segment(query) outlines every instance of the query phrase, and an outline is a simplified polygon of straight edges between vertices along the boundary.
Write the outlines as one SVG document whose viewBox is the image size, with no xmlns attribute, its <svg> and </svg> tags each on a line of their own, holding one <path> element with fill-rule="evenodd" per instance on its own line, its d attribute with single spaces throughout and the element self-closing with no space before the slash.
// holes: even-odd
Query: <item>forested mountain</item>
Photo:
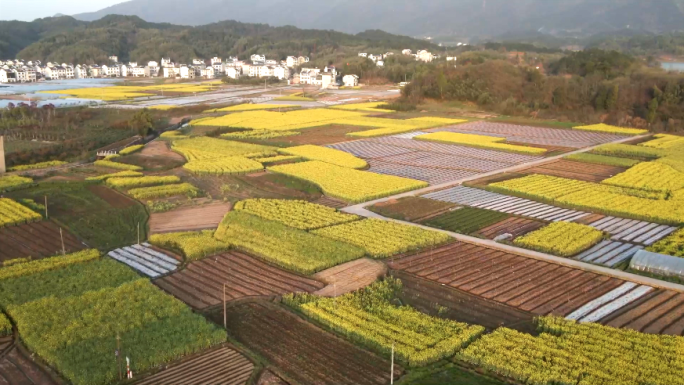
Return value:
<svg viewBox="0 0 684 385">
<path fill-rule="evenodd" d="M 331 29 L 352 33 L 356 33 L 368 29 L 381 29 L 389 32 L 415 36 L 422 35 L 493 36 L 504 33 L 531 30 L 540 30 L 550 33 L 584 35 L 627 28 L 658 33 L 684 29 L 684 0 L 371 0 L 328 0 L 323 2 L 311 0 L 203 0 L 200 5 L 189 7 L 187 2 L 182 0 L 132 0 L 91 13 L 76 15 L 80 20 L 95 20 L 109 14 L 136 15 L 153 22 L 171 22 L 176 24 L 199 25 L 225 20 L 234 20 L 245 22 L 268 23 L 275 26 L 292 25 L 303 28 Z"/>
<path fill-rule="evenodd" d="M 25 39 L 28 45 L 15 55 L 21 59 L 77 63 L 105 63 L 110 55 L 117 55 L 121 61 L 136 61 L 143 62 L 168 57 L 180 62 L 190 62 L 192 58 L 224 57 L 237 55 L 242 58 L 257 53 L 279 58 L 289 55 L 327 54 L 338 50 L 366 50 L 377 53 L 383 53 L 387 50 L 430 48 L 438 48 L 424 41 L 373 30 L 355 35 L 326 30 L 304 30 L 289 26 L 276 28 L 265 24 L 249 24 L 232 21 L 226 21 L 198 27 L 181 26 L 163 23 L 151 23 L 134 16 L 111 15 L 89 23 L 81 22 L 67 17 L 58 19 L 71 19 L 75 25 L 71 28 L 54 32 L 34 42 Z M 0 57 L 15 57 L 1 52 Z M 0 22 L 0 31 L 4 24 L 9 22 Z"/>
<path fill-rule="evenodd" d="M 64 31 L 83 25 L 88 24 L 82 21 L 79 21 L 71 17 L 55 17 L 51 18 L 37 19 L 32 22 L 10 21 L 0 21 L 0 59 L 7 58 L 14 58 L 17 53 L 27 46 L 53 33 Z"/>
</svg>

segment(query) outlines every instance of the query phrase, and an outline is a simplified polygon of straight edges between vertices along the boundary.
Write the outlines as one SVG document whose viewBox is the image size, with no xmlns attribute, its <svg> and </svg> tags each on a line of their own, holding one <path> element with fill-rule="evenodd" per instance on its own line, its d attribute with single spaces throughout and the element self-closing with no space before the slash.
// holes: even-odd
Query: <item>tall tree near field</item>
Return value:
<svg viewBox="0 0 684 385">
<path fill-rule="evenodd" d="M 144 137 L 154 128 L 154 125 L 152 117 L 147 109 L 142 109 L 133 116 L 129 122 L 130 127 L 138 132 L 138 134 Z"/>
<path fill-rule="evenodd" d="M 606 110 L 610 111 L 614 110 L 617 106 L 619 95 L 619 87 L 618 85 L 614 85 L 609 92 L 607 97 L 606 99 L 605 106 Z"/>
<path fill-rule="evenodd" d="M 647 121 L 650 123 L 654 123 L 657 117 L 658 113 L 659 104 L 658 99 L 654 97 L 649 103 L 648 106 Z"/>
</svg>

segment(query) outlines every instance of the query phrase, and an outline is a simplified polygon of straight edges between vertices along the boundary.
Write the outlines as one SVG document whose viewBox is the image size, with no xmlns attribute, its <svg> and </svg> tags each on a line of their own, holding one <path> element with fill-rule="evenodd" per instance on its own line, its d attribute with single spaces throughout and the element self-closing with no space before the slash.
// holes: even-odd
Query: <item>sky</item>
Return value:
<svg viewBox="0 0 684 385">
<path fill-rule="evenodd" d="M 126 1 L 124 0 L 0 0 L 0 20 L 12 20 L 31 21 L 37 18 L 53 16 L 58 13 L 66 15 L 71 15 L 80 13 L 96 11 L 109 6 Z"/>
</svg>

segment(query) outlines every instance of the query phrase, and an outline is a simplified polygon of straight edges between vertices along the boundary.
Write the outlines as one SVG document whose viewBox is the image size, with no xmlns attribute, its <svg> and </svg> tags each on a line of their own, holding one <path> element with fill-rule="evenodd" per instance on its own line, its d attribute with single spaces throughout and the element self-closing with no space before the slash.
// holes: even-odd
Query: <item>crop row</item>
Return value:
<svg viewBox="0 0 684 385">
<path fill-rule="evenodd" d="M 282 155 L 278 155 L 276 156 L 267 157 L 261 158 L 255 158 L 254 160 L 264 165 L 264 166 L 268 166 L 286 162 L 295 162 L 303 160 L 300 156 Z"/>
<path fill-rule="evenodd" d="M 97 250 L 84 250 L 65 256 L 58 256 L 7 266 L 0 270 L 0 280 L 35 274 L 43 271 L 57 269 L 73 264 L 85 262 L 99 258 L 100 254 Z"/>
<path fill-rule="evenodd" d="M 189 197 L 196 197 L 199 193 L 199 189 L 188 183 L 183 183 L 179 184 L 174 184 L 159 186 L 138 188 L 129 190 L 127 193 L 137 199 L 149 199 L 160 198 L 178 195 L 185 195 Z"/>
<path fill-rule="evenodd" d="M 604 236 L 603 232 L 586 225 L 568 222 L 555 222 L 545 227 L 515 239 L 514 243 L 519 246 L 542 252 L 549 253 L 560 256 L 567 257 L 575 255 L 593 246 L 601 240 Z"/>
<path fill-rule="evenodd" d="M 574 127 L 573 129 L 587 131 L 604 132 L 616 134 L 627 135 L 639 135 L 648 133 L 648 130 L 642 129 L 638 129 L 621 127 L 613 126 L 601 123 L 602 124 L 598 124 Z"/>
<path fill-rule="evenodd" d="M 61 161 L 48 161 L 44 162 L 26 165 L 19 165 L 8 168 L 7 171 L 24 171 L 29 170 L 40 169 L 59 166 L 67 164 L 67 162 Z"/>
<path fill-rule="evenodd" d="M 135 145 L 127 147 L 118 152 L 119 155 L 129 155 L 137 151 L 142 149 L 145 146 L 141 144 L 142 145 Z"/>
<path fill-rule="evenodd" d="M 681 229 L 676 232 L 668 237 L 663 239 L 649 247 L 647 250 L 658 253 L 663 254 L 680 257 L 684 258 L 684 229 Z"/>
<path fill-rule="evenodd" d="M 140 177 L 111 177 L 106 180 L 106 184 L 111 187 L 122 188 L 143 187 L 157 185 L 171 184 L 180 182 L 180 178 L 176 176 L 144 176 Z"/>
<path fill-rule="evenodd" d="M 42 220 L 42 216 L 39 214 L 16 202 L 8 198 L 0 198 L 0 227 L 8 226 L 25 223 Z"/>
<path fill-rule="evenodd" d="M 465 146 L 503 151 L 531 155 L 542 155 L 548 151 L 543 148 L 530 147 L 526 146 L 513 145 L 504 143 L 507 139 L 498 137 L 441 131 L 443 132 L 438 132 L 421 135 L 415 137 L 416 140 L 421 140 L 449 144 L 455 144 Z"/>
<path fill-rule="evenodd" d="M 106 174 L 98 176 L 85 178 L 88 181 L 101 181 L 106 180 L 110 178 L 114 178 L 135 177 L 140 177 L 144 175 L 140 172 L 134 171 L 121 171 L 121 172 Z"/>
<path fill-rule="evenodd" d="M 0 178 L 0 192 L 5 192 L 17 189 L 31 185 L 34 182 L 31 178 L 14 175 L 10 175 L 1 177 Z"/>
<path fill-rule="evenodd" d="M 342 213 L 333 208 L 298 200 L 256 199 L 242 200 L 234 205 L 234 210 L 241 211 L 269 220 L 276 221 L 291 227 L 303 230 L 309 230 L 341 224 L 358 220 L 359 216 Z"/>
<path fill-rule="evenodd" d="M 94 161 L 94 165 L 97 166 L 115 169 L 133 171 L 139 171 L 143 169 L 138 166 L 122 163 L 111 161 L 113 160 L 106 159 L 102 160 Z"/>
<path fill-rule="evenodd" d="M 268 167 L 271 171 L 310 181 L 320 187 L 326 195 L 356 203 L 384 197 L 428 186 L 426 182 L 418 181 L 410 179 L 355 170 L 318 161 L 306 162 Z"/>
<path fill-rule="evenodd" d="M 160 234 L 154 234 L 149 237 L 149 243 L 160 247 L 178 251 L 189 260 L 198 260 L 203 258 L 223 251 L 227 251 L 230 247 L 230 243 L 223 242 L 215 238 L 213 229 L 196 232 L 187 232 Z"/>
<path fill-rule="evenodd" d="M 338 166 L 356 169 L 364 169 L 369 165 L 363 160 L 343 151 L 314 145 L 303 145 L 300 146 L 285 148 L 279 150 L 279 152 L 290 155 L 298 156 L 308 160 L 315 160 L 333 164 Z"/>
<path fill-rule="evenodd" d="M 654 148 L 659 149 L 673 149 L 681 147 L 684 147 L 684 137 L 680 136 L 671 135 L 665 134 L 659 134 L 655 135 L 655 139 L 645 142 L 639 144 L 639 146 Z"/>
<path fill-rule="evenodd" d="M 284 302 L 346 337 L 382 354 L 389 355 L 393 347 L 398 360 L 411 366 L 423 366 L 452 356 L 484 332 L 484 327 L 476 326 L 426 315 L 408 306 L 398 307 L 391 304 L 393 285 L 397 285 L 397 281 L 387 280 L 373 284 L 364 290 L 347 294 L 336 299 L 319 297 L 305 294 L 289 294 L 284 297 Z"/>
<path fill-rule="evenodd" d="M 187 161 L 208 160 L 212 160 L 221 159 L 227 157 L 259 157 L 276 155 L 275 147 L 266 146 L 239 142 L 206 137 L 197 137 L 195 138 L 185 139 L 174 141 L 172 148 L 186 157 Z"/>
<path fill-rule="evenodd" d="M 531 175 L 524 177 L 491 184 L 488 188 L 498 192 L 511 194 L 535 200 L 540 200 L 570 206 L 576 209 L 586 209 L 592 211 L 597 211 L 607 214 L 668 224 L 675 224 L 684 223 L 684 206 L 680 198 L 666 199 L 662 196 L 641 190 L 628 189 L 543 175 Z"/>
<path fill-rule="evenodd" d="M 426 230 L 416 227 L 375 219 L 366 219 L 358 221 L 351 222 L 323 228 L 312 231 L 312 233 L 360 247 L 370 256 L 374 258 L 384 258 L 394 255 L 431 246 L 437 246 L 450 241 L 451 237 L 441 232 Z"/>
<path fill-rule="evenodd" d="M 565 384 L 582 384 L 591 385 L 610 384 L 633 385 L 647 384 L 660 385 L 683 385 L 684 381 L 681 374 L 684 370 L 684 362 L 681 358 L 682 337 L 647 334 L 628 329 L 617 329 L 592 323 L 582 324 L 560 318 L 542 317 L 538 320 L 542 333 L 538 337 L 506 328 L 500 328 L 477 340 L 457 355 L 457 359 L 519 382 L 532 385 Z"/>
<path fill-rule="evenodd" d="M 620 167 L 631 167 L 639 163 L 639 160 L 603 155 L 588 153 L 580 153 L 567 156 L 564 159 L 586 163 L 597 164 Z"/>
<path fill-rule="evenodd" d="M 603 181 L 602 183 L 615 186 L 631 188 L 649 191 L 671 193 L 677 190 L 684 189 L 684 172 L 680 172 L 676 170 L 669 165 L 657 162 L 645 162 L 637 165 L 624 172 Z"/>
<path fill-rule="evenodd" d="M 183 168 L 197 175 L 217 175 L 240 174 L 262 171 L 265 167 L 259 162 L 245 157 L 237 156 L 227 156 L 219 158 L 200 160 L 193 160 L 183 165 Z"/>
</svg>

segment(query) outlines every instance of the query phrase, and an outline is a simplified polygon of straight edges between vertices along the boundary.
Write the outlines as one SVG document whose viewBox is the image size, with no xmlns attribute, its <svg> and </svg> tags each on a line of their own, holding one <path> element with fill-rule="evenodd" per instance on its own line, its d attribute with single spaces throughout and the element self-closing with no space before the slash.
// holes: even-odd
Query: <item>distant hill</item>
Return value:
<svg viewBox="0 0 684 385">
<path fill-rule="evenodd" d="M 684 29 L 684 0 L 371 0 L 329 0 L 325 1 L 303 0 L 203 0 L 200 5 L 189 7 L 187 2 L 182 0 L 132 0 L 94 12 L 75 15 L 77 19 L 90 21 L 99 19 L 109 14 L 135 15 L 153 22 L 166 22 L 185 25 L 201 25 L 226 20 L 257 23 L 266 23 L 277 26 L 292 25 L 302 28 L 331 29 L 355 34 L 368 29 L 379 29 L 393 33 L 415 36 L 421 35 L 448 36 L 493 36 L 509 32 L 528 30 L 539 30 L 551 33 L 574 34 L 590 34 L 627 28 L 658 33 Z"/>
<path fill-rule="evenodd" d="M 83 21 L 79 21 L 71 17 L 66 16 L 40 19 L 37 19 L 32 22 L 10 21 L 0 21 L 0 59 L 13 59 L 17 53 L 27 46 L 43 38 L 62 31 L 66 31 L 87 24 Z"/>
<path fill-rule="evenodd" d="M 136 61 L 143 62 L 168 57 L 180 62 L 189 62 L 194 58 L 224 57 L 237 55 L 243 58 L 255 53 L 265 54 L 279 59 L 289 55 L 334 55 L 355 53 L 360 50 L 378 53 L 406 48 L 415 49 L 423 48 L 434 49 L 439 48 L 426 41 L 390 34 L 376 29 L 353 35 L 327 30 L 304 30 L 289 26 L 275 28 L 265 24 L 251 24 L 232 21 L 227 21 L 196 27 L 148 22 L 136 16 L 110 15 L 91 22 L 78 21 L 70 17 L 40 19 L 31 23 L 19 23 L 20 27 L 27 31 L 26 36 L 14 36 L 9 50 L 0 50 L 0 57 L 14 58 L 15 54 L 21 59 L 77 63 L 105 63 L 112 54 L 118 56 L 121 61 Z M 10 30 L 17 22 L 0 22 L 0 30 Z"/>
</svg>

